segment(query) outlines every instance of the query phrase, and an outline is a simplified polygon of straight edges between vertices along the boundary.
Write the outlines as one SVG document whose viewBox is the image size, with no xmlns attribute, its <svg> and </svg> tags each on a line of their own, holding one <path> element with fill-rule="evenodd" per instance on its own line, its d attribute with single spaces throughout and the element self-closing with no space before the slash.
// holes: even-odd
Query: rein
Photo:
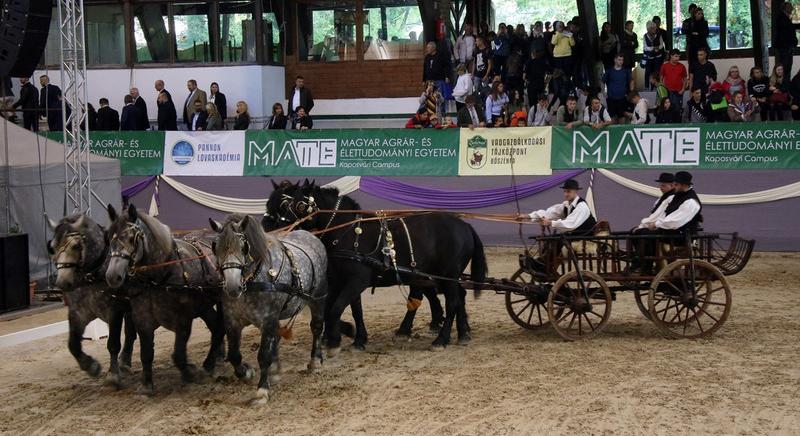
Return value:
<svg viewBox="0 0 800 436">
<path fill-rule="evenodd" d="M 133 272 L 136 273 L 157 269 L 176 264 L 179 264 L 192 261 L 200 260 L 209 258 L 207 254 L 204 254 L 199 256 L 168 261 L 156 264 L 147 265 L 135 267 L 133 268 Z"/>
</svg>

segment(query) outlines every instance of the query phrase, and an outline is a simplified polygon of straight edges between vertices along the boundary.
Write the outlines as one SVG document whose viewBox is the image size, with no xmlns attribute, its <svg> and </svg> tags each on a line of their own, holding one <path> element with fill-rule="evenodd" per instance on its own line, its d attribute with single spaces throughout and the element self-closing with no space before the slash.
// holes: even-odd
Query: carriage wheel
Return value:
<svg viewBox="0 0 800 436">
<path fill-rule="evenodd" d="M 549 321 L 548 315 L 546 309 L 546 294 L 540 296 L 532 289 L 525 294 L 515 293 L 507 291 L 505 295 L 505 300 L 506 308 L 510 316 L 515 323 L 524 328 L 530 330 L 537 330 L 548 325 Z M 525 268 L 521 268 L 511 276 L 510 280 L 525 285 L 533 286 L 534 282 L 531 274 Z"/>
<path fill-rule="evenodd" d="M 651 317 L 647 303 L 649 294 L 649 290 L 634 289 L 635 299 L 636 304 L 638 308 L 644 317 L 649 320 Z"/>
<path fill-rule="evenodd" d="M 568 340 L 575 340 L 591 338 L 604 329 L 610 316 L 612 301 L 611 292 L 605 281 L 596 273 L 589 271 L 582 271 L 581 274 L 585 287 L 588 291 L 589 301 L 586 300 L 584 291 L 580 286 L 577 277 L 577 271 L 571 271 L 563 275 L 559 279 L 553 286 L 548 297 L 548 313 L 551 323 L 558 334 Z"/>
<path fill-rule="evenodd" d="M 683 259 L 668 264 L 653 280 L 648 298 L 648 306 L 652 321 L 667 336 L 675 338 L 699 338 L 709 336 L 722 326 L 729 315 L 732 303 L 732 295 L 726 279 L 720 270 L 709 262 L 694 259 L 694 280 L 692 280 L 690 259 Z"/>
</svg>

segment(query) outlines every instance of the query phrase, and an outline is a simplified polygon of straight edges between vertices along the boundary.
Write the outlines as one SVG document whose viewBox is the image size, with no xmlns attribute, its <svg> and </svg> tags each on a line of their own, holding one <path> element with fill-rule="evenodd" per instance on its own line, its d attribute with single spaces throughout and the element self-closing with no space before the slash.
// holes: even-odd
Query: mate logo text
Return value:
<svg viewBox="0 0 800 436">
<path fill-rule="evenodd" d="M 485 165 L 487 161 L 487 140 L 481 136 L 478 135 L 471 138 L 467 141 L 467 152 L 465 158 L 470 168 L 479 169 Z"/>
<path fill-rule="evenodd" d="M 173 161 L 178 165 L 183 166 L 191 163 L 195 156 L 195 150 L 193 145 L 189 142 L 185 140 L 180 140 L 174 144 L 171 150 L 171 157 Z"/>
<path fill-rule="evenodd" d="M 620 138 L 612 138 L 611 130 L 602 131 L 592 139 L 581 131 L 574 131 L 573 138 L 572 163 L 579 164 L 587 162 L 595 164 L 642 164 L 650 166 L 687 166 L 698 165 L 700 160 L 700 128 L 636 128 L 624 131 Z"/>
<path fill-rule="evenodd" d="M 287 160 L 293 162 L 295 166 L 305 168 L 317 168 L 336 167 L 337 161 L 337 139 L 295 139 L 284 141 L 282 146 L 277 146 L 276 141 L 272 140 L 262 145 L 253 140 L 249 141 L 246 165 L 251 166 L 276 166 Z"/>
</svg>

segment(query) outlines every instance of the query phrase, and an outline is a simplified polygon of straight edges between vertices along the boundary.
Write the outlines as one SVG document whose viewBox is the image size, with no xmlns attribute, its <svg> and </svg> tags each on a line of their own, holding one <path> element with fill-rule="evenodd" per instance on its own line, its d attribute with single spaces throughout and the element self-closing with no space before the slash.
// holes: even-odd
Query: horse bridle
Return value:
<svg viewBox="0 0 800 436">
<path fill-rule="evenodd" d="M 267 211 L 267 212 L 263 215 L 280 223 L 285 223 L 290 224 L 299 220 L 319 210 L 318 205 L 317 205 L 313 196 L 304 196 L 301 201 L 295 201 L 294 197 L 283 193 L 282 200 L 274 216 Z M 281 214 L 281 210 L 285 210 L 292 214 L 289 218 Z"/>
<path fill-rule="evenodd" d="M 242 244 L 243 250 L 242 248 L 243 257 L 229 253 L 225 253 L 225 258 L 230 256 L 236 258 L 236 261 L 223 263 L 219 266 L 219 270 L 223 272 L 230 269 L 237 269 L 243 272 L 249 266 L 253 264 L 253 260 L 249 252 L 249 244 L 244 233 L 233 231 L 234 235 L 239 239 Z M 245 282 L 244 275 L 242 276 L 242 281 Z"/>
<path fill-rule="evenodd" d="M 84 263 L 84 249 L 86 236 L 79 232 L 70 232 L 65 234 L 63 242 L 53 251 L 53 254 L 57 260 L 59 256 L 66 251 L 71 241 L 77 237 L 80 241 L 80 258 L 78 262 L 56 262 L 55 265 L 57 270 L 64 269 L 69 269 L 73 268 L 78 269 L 82 268 Z"/>
<path fill-rule="evenodd" d="M 119 234 L 112 235 L 111 244 L 115 242 L 120 243 L 121 237 L 126 235 L 130 232 L 133 232 L 133 248 L 131 252 L 127 252 L 123 250 L 117 249 L 112 250 L 110 254 L 110 258 L 119 258 L 127 260 L 129 262 L 128 273 L 129 276 L 134 276 L 136 269 L 136 260 L 134 257 L 141 247 L 140 245 L 144 237 L 144 233 L 141 227 L 134 223 L 129 222 Z"/>
</svg>

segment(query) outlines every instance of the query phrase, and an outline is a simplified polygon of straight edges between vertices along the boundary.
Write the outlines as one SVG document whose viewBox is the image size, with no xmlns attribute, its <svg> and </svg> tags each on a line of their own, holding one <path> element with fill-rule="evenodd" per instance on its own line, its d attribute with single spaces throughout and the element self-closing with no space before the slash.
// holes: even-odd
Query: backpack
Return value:
<svg viewBox="0 0 800 436">
<path fill-rule="evenodd" d="M 727 111 L 728 103 L 726 98 L 723 92 L 715 89 L 709 95 L 708 99 L 710 107 L 712 111 L 718 111 L 723 110 Z"/>
</svg>

